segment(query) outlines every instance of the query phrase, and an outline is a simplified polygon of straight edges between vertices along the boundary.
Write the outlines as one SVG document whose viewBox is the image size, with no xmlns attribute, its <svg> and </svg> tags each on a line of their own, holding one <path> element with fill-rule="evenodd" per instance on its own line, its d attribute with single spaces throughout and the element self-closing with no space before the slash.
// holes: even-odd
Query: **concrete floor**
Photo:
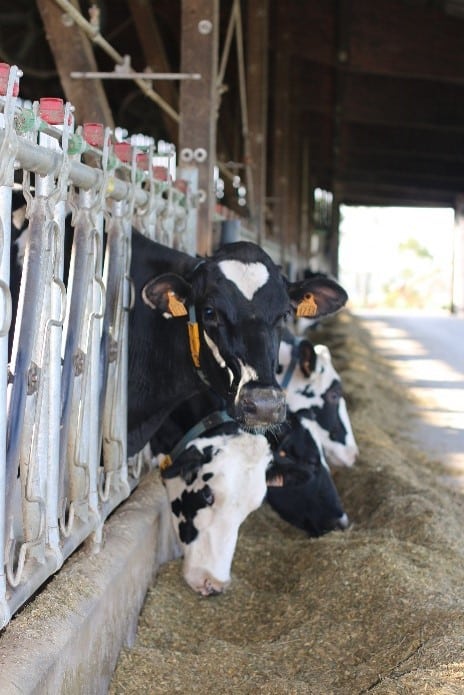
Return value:
<svg viewBox="0 0 464 695">
<path fill-rule="evenodd" d="M 418 446 L 432 458 L 440 461 L 444 467 L 442 480 L 464 491 L 464 317 L 452 316 L 445 314 L 429 314 L 362 311 L 355 312 L 371 334 L 375 345 L 381 354 L 389 360 L 398 376 L 407 386 L 418 406 L 418 414 L 414 432 Z"/>
</svg>

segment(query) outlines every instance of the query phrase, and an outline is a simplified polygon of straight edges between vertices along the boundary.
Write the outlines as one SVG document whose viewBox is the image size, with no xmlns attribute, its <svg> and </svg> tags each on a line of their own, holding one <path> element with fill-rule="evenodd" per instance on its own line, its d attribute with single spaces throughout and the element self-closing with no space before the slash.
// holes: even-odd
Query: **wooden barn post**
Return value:
<svg viewBox="0 0 464 695">
<path fill-rule="evenodd" d="M 275 38 L 276 44 L 275 48 L 276 60 L 275 77 L 273 95 L 274 126 L 272 135 L 273 169 L 272 191 L 273 207 L 273 238 L 281 244 L 281 263 L 284 264 L 287 259 L 288 225 L 289 175 L 290 160 L 289 147 L 288 148 L 290 125 L 290 66 L 289 35 L 285 20 L 285 9 L 279 5 L 277 9 L 277 17 L 280 28 Z"/>
<path fill-rule="evenodd" d="M 248 18 L 247 46 L 248 50 L 247 73 L 249 125 L 250 145 L 250 164 L 254 181 L 255 222 L 257 233 L 257 242 L 261 243 L 265 235 L 265 210 L 267 155 L 266 149 L 267 139 L 268 81 L 268 45 L 269 23 L 269 0 L 258 0 L 247 4 Z"/>
<path fill-rule="evenodd" d="M 179 162 L 179 167 L 198 166 L 198 186 L 199 198 L 197 236 L 197 252 L 203 255 L 212 252 L 212 226 L 215 207 L 214 182 L 214 166 L 216 162 L 216 126 L 218 102 L 217 97 L 218 48 L 219 22 L 219 0 L 182 0 L 181 39 L 181 72 L 201 73 L 201 80 L 182 80 L 180 87 Z"/>
<path fill-rule="evenodd" d="M 329 232 L 329 255 L 328 259 L 330 271 L 334 277 L 338 277 L 339 253 L 339 239 L 340 211 L 340 207 L 341 199 L 336 186 L 334 188 L 332 204 L 330 229 Z"/>
</svg>

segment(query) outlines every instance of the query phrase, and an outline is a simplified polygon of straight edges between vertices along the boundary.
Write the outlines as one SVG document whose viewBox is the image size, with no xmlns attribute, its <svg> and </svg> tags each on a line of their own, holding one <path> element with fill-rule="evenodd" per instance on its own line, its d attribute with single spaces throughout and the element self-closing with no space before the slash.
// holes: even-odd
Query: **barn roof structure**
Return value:
<svg viewBox="0 0 464 695">
<path fill-rule="evenodd" d="M 77 122 L 100 121 L 176 143 L 178 150 L 197 151 L 196 137 L 214 157 L 208 159 L 206 186 L 211 185 L 211 165 L 218 164 L 225 183 L 224 206 L 245 218 L 258 229 L 258 238 L 273 239 L 307 257 L 312 233 L 326 233 L 325 245 L 336 268 L 338 204 L 454 206 L 464 187 L 464 0 L 252 0 L 137 0 L 82 2 L 63 0 L 17 1 L 13 9 L 0 10 L 0 58 L 23 68 L 22 96 L 33 100 L 43 95 L 62 96 L 75 104 Z M 138 72 L 202 74 L 202 79 L 163 80 L 77 79 L 70 76 L 77 71 L 110 72 L 129 55 L 131 68 Z M 247 189 L 246 199 L 239 201 L 232 183 L 238 174 Z M 84 21 L 78 21 L 69 8 L 78 8 Z M 203 246 L 206 250 L 211 240 L 206 236 Z"/>
</svg>

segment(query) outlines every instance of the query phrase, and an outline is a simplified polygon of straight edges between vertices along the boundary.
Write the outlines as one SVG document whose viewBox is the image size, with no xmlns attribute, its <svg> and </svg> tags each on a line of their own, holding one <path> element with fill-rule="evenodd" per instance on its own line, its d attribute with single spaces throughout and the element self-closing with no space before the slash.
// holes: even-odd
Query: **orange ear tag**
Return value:
<svg viewBox="0 0 464 695">
<path fill-rule="evenodd" d="M 200 341 L 198 323 L 193 323 L 189 322 L 188 325 L 189 341 L 191 354 L 194 365 L 198 368 L 200 367 L 199 352 L 200 354 Z"/>
<path fill-rule="evenodd" d="M 296 314 L 297 317 L 310 317 L 316 315 L 317 311 L 317 304 L 314 298 L 312 293 L 307 293 L 300 302 L 297 307 Z"/>
<path fill-rule="evenodd" d="M 187 314 L 187 310 L 181 301 L 177 299 L 176 294 L 172 291 L 168 291 L 168 307 L 169 311 L 173 317 L 177 317 L 182 316 Z"/>
</svg>

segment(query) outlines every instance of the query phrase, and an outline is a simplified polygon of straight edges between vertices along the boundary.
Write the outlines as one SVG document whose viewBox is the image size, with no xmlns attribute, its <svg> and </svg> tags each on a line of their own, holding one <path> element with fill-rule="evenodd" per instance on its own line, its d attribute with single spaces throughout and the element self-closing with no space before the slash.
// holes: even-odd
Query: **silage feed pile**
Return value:
<svg viewBox="0 0 464 695">
<path fill-rule="evenodd" d="M 351 522 L 350 529 L 313 539 L 282 521 L 265 505 L 251 515 L 242 527 L 233 566 L 231 587 L 222 597 L 202 598 L 193 593 L 181 579 L 181 559 L 163 565 L 155 586 L 149 591 L 140 621 L 135 647 L 122 652 L 110 691 L 111 695 L 150 693 L 288 695 L 307 693 L 317 695 L 398 694 L 464 694 L 464 520 L 462 496 L 437 482 L 441 464 L 430 461 L 407 440 L 412 407 L 386 363 L 373 351 L 369 336 L 357 319 L 343 311 L 312 337 L 317 342 L 327 342 L 342 376 L 360 456 L 354 468 L 337 471 L 335 480 Z"/>
</svg>

